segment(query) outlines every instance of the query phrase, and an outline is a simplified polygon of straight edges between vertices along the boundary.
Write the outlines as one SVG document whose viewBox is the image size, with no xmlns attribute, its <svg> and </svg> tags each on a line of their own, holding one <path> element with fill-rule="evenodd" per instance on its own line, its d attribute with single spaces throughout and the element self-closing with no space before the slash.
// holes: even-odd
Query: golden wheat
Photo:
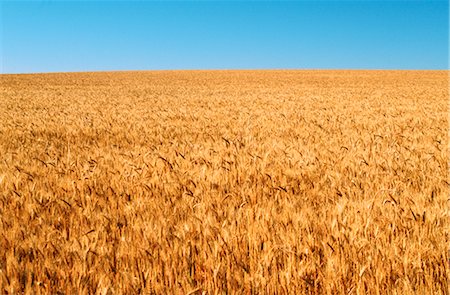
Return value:
<svg viewBox="0 0 450 295">
<path fill-rule="evenodd" d="M 72 73 L 0 76 L 0 293 L 133 294 L 218 294 L 227 293 L 272 294 L 312 293 L 329 294 L 448 294 L 449 261 L 448 94 L 448 71 L 157 71 L 152 72 Z"/>
</svg>

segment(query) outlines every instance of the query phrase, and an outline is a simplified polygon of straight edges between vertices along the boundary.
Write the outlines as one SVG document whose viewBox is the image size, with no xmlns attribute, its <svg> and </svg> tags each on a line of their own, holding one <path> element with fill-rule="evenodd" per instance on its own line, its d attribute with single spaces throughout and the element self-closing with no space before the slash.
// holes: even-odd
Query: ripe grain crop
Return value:
<svg viewBox="0 0 450 295">
<path fill-rule="evenodd" d="M 145 72 L 72 73 L 16 75 L 0 75 L 0 294 L 260 294 L 449 294 L 449 258 L 448 71 L 153 71 Z"/>
</svg>

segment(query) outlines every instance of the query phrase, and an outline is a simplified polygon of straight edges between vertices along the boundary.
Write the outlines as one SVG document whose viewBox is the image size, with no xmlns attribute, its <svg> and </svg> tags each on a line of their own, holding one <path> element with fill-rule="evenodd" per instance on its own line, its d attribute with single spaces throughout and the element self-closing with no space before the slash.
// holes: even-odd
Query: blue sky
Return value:
<svg viewBox="0 0 450 295">
<path fill-rule="evenodd" d="M 1 73 L 14 73 L 119 70 L 200 69 L 269 69 L 273 68 L 330 69 L 448 69 L 449 7 L 448 1 L 431 1 L 425 0 L 407 1 L 183 1 L 2 1 L 1 12 Z"/>
</svg>

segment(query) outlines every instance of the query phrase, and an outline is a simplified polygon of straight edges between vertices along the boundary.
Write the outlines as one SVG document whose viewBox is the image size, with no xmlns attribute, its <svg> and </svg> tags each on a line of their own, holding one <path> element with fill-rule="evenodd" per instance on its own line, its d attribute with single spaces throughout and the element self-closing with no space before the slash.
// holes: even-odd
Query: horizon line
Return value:
<svg viewBox="0 0 450 295">
<path fill-rule="evenodd" d="M 257 71 L 450 71 L 450 68 L 440 69 L 433 69 L 397 68 L 399 69 L 393 68 L 202 68 L 188 68 L 172 69 L 138 69 L 116 70 L 91 70 L 69 71 L 54 71 L 32 72 L 1 72 L 0 75 L 26 75 L 49 74 L 61 74 L 84 73 L 107 73 L 130 72 L 165 72 L 188 71 Z"/>
</svg>

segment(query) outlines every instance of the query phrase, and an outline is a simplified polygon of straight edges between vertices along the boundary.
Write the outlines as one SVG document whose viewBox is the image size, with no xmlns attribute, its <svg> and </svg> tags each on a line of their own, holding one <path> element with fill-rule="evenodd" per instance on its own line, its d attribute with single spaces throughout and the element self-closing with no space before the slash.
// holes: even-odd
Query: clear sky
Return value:
<svg viewBox="0 0 450 295">
<path fill-rule="evenodd" d="M 1 1 L 1 73 L 15 73 L 75 71 L 178 69 L 269 69 L 273 68 L 326 69 L 449 69 L 449 5 L 447 0 L 435 1 L 421 0 L 409 1 L 227 1 L 50 1 Z"/>
</svg>

